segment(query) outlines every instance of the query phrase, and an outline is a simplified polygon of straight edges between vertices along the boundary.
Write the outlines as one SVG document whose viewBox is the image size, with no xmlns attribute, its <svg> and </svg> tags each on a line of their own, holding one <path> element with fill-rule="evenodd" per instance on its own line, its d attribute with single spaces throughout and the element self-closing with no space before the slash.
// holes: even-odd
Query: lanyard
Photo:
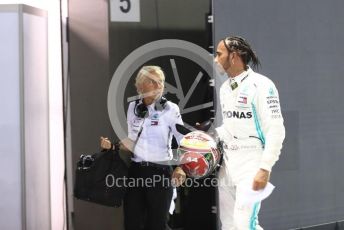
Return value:
<svg viewBox="0 0 344 230">
<path fill-rule="evenodd" d="M 132 151 L 134 154 L 134 150 L 141 135 L 143 130 L 143 128 L 145 121 L 146 118 L 143 118 L 143 121 L 139 130 L 136 140 L 134 142 Z"/>
</svg>

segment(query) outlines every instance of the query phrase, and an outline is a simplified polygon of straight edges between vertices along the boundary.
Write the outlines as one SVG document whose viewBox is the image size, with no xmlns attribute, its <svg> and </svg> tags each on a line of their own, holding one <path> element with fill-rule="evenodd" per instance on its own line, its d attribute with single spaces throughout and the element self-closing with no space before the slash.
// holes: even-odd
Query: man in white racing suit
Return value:
<svg viewBox="0 0 344 230">
<path fill-rule="evenodd" d="M 245 39 L 236 36 L 227 38 L 218 43 L 215 61 L 218 71 L 222 74 L 227 74 L 228 78 L 220 88 L 220 102 L 222 110 L 223 124 L 216 129 L 218 137 L 224 142 L 224 157 L 223 164 L 219 172 L 220 183 L 219 188 L 219 208 L 222 230 L 243 230 L 262 229 L 258 223 L 258 214 L 260 207 L 260 202 L 249 204 L 242 203 L 243 195 L 242 190 L 247 188 L 247 184 L 252 185 L 252 190 L 260 190 L 264 188 L 269 180 L 272 167 L 279 157 L 285 135 L 285 131 L 280 106 L 278 92 L 273 82 L 266 77 L 253 71 L 247 64 L 251 63 L 256 67 L 260 64 L 258 58 Z"/>
</svg>

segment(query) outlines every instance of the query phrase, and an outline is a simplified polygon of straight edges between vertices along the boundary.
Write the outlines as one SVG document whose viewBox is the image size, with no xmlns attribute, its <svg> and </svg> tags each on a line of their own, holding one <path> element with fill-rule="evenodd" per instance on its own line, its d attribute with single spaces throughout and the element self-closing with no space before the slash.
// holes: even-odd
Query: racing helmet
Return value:
<svg viewBox="0 0 344 230">
<path fill-rule="evenodd" d="M 220 160 L 220 156 L 221 152 L 217 148 L 216 142 L 213 137 L 202 131 L 197 130 L 189 133 L 184 136 L 180 142 L 180 145 L 178 149 L 179 164 L 187 175 L 192 178 L 197 178 L 195 179 L 203 178 L 208 176 L 216 169 L 218 165 Z"/>
</svg>

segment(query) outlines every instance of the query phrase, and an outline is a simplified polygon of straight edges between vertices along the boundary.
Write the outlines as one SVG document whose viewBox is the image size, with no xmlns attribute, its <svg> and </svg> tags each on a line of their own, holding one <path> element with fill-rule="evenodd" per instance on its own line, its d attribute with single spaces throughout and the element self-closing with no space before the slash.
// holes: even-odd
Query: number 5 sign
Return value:
<svg viewBox="0 0 344 230">
<path fill-rule="evenodd" d="M 110 17 L 111 21 L 116 22 L 140 22 L 140 0 L 110 0 Z"/>
</svg>

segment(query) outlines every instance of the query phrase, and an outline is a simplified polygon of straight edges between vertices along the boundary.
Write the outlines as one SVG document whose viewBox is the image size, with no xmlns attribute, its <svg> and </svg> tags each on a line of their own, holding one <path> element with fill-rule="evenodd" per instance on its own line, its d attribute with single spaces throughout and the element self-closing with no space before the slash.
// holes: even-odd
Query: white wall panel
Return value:
<svg viewBox="0 0 344 230">
<path fill-rule="evenodd" d="M 24 5 L 0 5 L 0 28 L 1 32 L 0 43 L 0 77 L 0 93 L 1 99 L 0 106 L 1 110 L 0 117 L 0 151 L 2 162 L 2 167 L 0 167 L 1 199 L 0 206 L 2 215 L 0 217 L 0 229 L 9 229 L 46 230 L 51 229 L 50 189 L 49 128 L 49 104 L 48 51 L 47 47 L 48 43 L 47 15 L 45 11 Z"/>
<path fill-rule="evenodd" d="M 21 140 L 20 117 L 20 93 L 19 60 L 19 29 L 18 25 L 19 19 L 17 13 L 9 8 L 4 11 L 0 8 L 0 71 L 0 157 L 1 161 L 0 174 L 0 192 L 1 196 L 0 209 L 0 229 L 5 229 L 9 230 L 16 229 L 21 229 L 22 218 L 21 211 L 21 182 Z"/>
<path fill-rule="evenodd" d="M 28 230 L 45 229 L 50 229 L 50 185 L 49 178 L 50 174 L 49 169 L 49 129 L 48 80 L 47 37 L 47 18 L 41 15 L 35 15 L 23 12 L 23 57 L 24 108 L 25 156 L 25 168 L 26 220 L 26 226 Z"/>
</svg>

